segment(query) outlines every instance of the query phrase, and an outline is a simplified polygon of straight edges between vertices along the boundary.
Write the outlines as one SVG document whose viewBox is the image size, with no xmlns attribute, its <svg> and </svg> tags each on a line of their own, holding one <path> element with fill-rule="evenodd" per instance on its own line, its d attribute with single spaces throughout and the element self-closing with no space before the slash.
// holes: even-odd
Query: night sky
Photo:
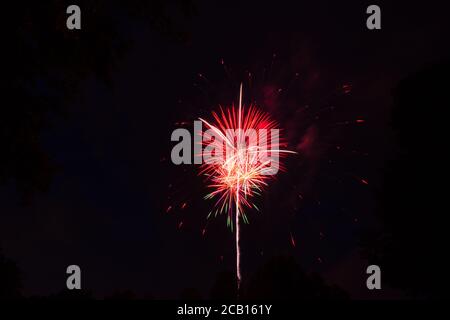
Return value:
<svg viewBox="0 0 450 320">
<path fill-rule="evenodd" d="M 382 29 L 370 31 L 366 27 L 368 1 L 296 1 L 294 5 L 203 1 L 159 3 L 147 11 L 102 1 L 79 1 L 82 12 L 82 31 L 65 31 L 65 5 L 52 0 L 37 10 L 23 10 L 13 28 L 16 46 L 10 51 L 12 70 L 18 70 L 10 82 L 35 100 L 46 99 L 56 108 L 45 109 L 42 126 L 36 133 L 40 152 L 45 154 L 54 169 L 50 175 L 48 188 L 33 190 L 24 197 L 18 181 L 27 177 L 15 171 L 0 180 L 0 247 L 3 255 L 15 262 L 21 273 L 23 296 L 46 296 L 60 292 L 65 288 L 67 266 L 73 264 L 81 266 L 83 288 L 99 299 L 127 289 L 140 298 L 178 298 L 188 288 L 206 299 L 220 272 L 235 272 L 234 234 L 226 227 L 226 218 L 205 219 L 213 204 L 202 199 L 207 192 L 194 165 L 176 166 L 170 162 L 171 132 L 181 126 L 193 130 L 193 121 L 200 117 L 211 118 L 211 111 L 237 102 L 240 82 L 244 87 L 244 104 L 255 103 L 273 116 L 284 130 L 288 145 L 299 153 L 285 160 L 287 171 L 280 173 L 257 202 L 262 212 L 248 212 L 250 224 L 242 226 L 242 265 L 244 278 L 249 278 L 269 260 L 278 256 L 291 256 L 308 273 L 318 273 L 327 284 L 338 286 L 352 298 L 401 298 L 407 296 L 406 289 L 385 283 L 382 291 L 369 292 L 365 286 L 367 259 L 361 252 L 361 240 L 368 230 L 384 230 L 377 212 L 383 208 L 380 200 L 386 167 L 400 152 L 392 125 L 393 91 L 403 79 L 444 60 L 448 55 L 448 13 L 442 5 L 409 2 L 381 3 Z M 34 63 L 41 66 L 35 69 L 13 68 Z M 1 108 L 18 108 L 20 101 Z M 58 58 L 48 58 L 46 49 Z M 37 14 L 42 11 L 48 12 L 43 18 Z"/>
</svg>

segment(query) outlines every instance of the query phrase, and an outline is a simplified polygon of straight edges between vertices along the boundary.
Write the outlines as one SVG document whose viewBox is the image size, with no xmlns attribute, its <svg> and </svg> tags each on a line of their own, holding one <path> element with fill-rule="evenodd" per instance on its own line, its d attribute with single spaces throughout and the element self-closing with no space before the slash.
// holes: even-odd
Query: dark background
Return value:
<svg viewBox="0 0 450 320">
<path fill-rule="evenodd" d="M 166 298 L 236 298 L 234 284 L 234 239 L 223 218 L 205 219 L 213 203 L 202 200 L 207 192 L 194 166 L 174 166 L 170 161 L 170 133 L 180 125 L 191 129 L 192 121 L 237 100 L 240 81 L 244 86 L 244 104 L 254 103 L 271 114 L 285 130 L 288 145 L 300 154 L 286 159 L 287 172 L 281 173 L 258 201 L 261 212 L 248 212 L 250 224 L 242 227 L 242 260 L 244 280 L 242 298 L 322 298 L 387 299 L 448 297 L 446 220 L 445 167 L 448 75 L 448 6 L 437 2 L 378 2 L 382 15 L 382 30 L 367 30 L 365 10 L 371 1 L 298 1 L 293 4 L 275 2 L 155 1 L 97 1 L 77 1 L 82 10 L 82 30 L 66 30 L 66 0 L 9 4 L 4 11 L 9 26 L 4 43 L 6 84 L 0 119 L 0 289 L 1 297 Z M 65 292 L 66 269 L 69 264 L 82 267 L 82 293 Z M 380 265 L 382 272 L 382 291 L 367 291 L 365 270 L 371 262 Z"/>
</svg>

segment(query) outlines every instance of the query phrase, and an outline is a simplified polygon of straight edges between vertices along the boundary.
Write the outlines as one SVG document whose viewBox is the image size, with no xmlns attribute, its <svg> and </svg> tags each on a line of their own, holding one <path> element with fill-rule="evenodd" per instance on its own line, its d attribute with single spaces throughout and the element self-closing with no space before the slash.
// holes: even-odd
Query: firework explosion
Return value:
<svg viewBox="0 0 450 320">
<path fill-rule="evenodd" d="M 260 210 L 252 201 L 255 196 L 260 194 L 268 184 L 269 180 L 273 179 L 278 169 L 285 170 L 279 159 L 289 153 L 296 153 L 282 148 L 285 144 L 280 139 L 279 130 L 275 121 L 267 114 L 250 105 L 247 111 L 242 107 L 242 83 L 240 87 L 239 103 L 237 113 L 234 106 L 226 110 L 220 109 L 220 113 L 213 112 L 214 123 L 210 123 L 203 119 L 199 119 L 210 129 L 202 133 L 202 144 L 209 148 L 222 151 L 226 149 L 226 157 L 220 157 L 220 161 L 207 162 L 201 166 L 200 174 L 205 176 L 207 187 L 213 189 L 204 199 L 216 199 L 215 208 L 209 213 L 208 218 L 212 215 L 216 216 L 223 213 L 227 213 L 227 224 L 233 231 L 233 217 L 235 221 L 236 241 L 236 269 L 238 290 L 241 281 L 240 262 L 239 229 L 240 217 L 246 224 L 248 221 L 244 209 L 254 208 Z M 251 138 L 258 141 L 257 145 L 250 143 Z M 270 142 L 267 135 L 270 131 Z"/>
</svg>

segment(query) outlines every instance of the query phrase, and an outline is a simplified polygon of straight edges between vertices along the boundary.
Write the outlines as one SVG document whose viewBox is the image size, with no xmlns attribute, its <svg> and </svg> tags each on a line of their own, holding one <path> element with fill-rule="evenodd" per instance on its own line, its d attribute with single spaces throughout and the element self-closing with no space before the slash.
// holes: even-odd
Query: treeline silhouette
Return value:
<svg viewBox="0 0 450 320">
<path fill-rule="evenodd" d="M 209 296 L 203 297 L 196 288 L 187 288 L 182 290 L 177 298 L 183 300 L 199 300 L 204 298 L 215 300 L 234 300 L 238 298 L 243 299 L 274 299 L 278 300 L 295 299 L 347 299 L 348 295 L 341 289 L 335 286 L 327 285 L 319 275 L 305 273 L 292 256 L 279 256 L 272 259 L 262 266 L 258 271 L 242 284 L 241 292 L 237 293 L 235 273 L 226 271 L 218 273 L 215 282 L 210 291 Z M 72 290 L 64 289 L 57 293 L 44 296 L 35 296 L 24 297 L 21 291 L 22 287 L 21 273 L 15 263 L 0 253 L 0 299 L 57 300 L 89 300 L 97 298 L 91 290 Z M 140 297 L 131 290 L 117 290 L 103 297 L 107 300 L 157 299 L 157 296 L 150 296 Z"/>
<path fill-rule="evenodd" d="M 429 67 L 402 80 L 393 91 L 394 103 L 392 114 L 392 126 L 396 134 L 397 152 L 395 159 L 389 162 L 384 172 L 384 184 L 379 193 L 379 201 L 378 216 L 381 223 L 381 227 L 366 234 L 363 239 L 364 253 L 371 263 L 378 264 L 381 268 L 384 281 L 393 287 L 404 290 L 410 297 L 423 298 L 441 298 L 450 296 L 448 290 L 450 283 L 447 273 L 450 269 L 448 242 L 448 187 L 446 186 L 448 174 L 448 133 L 448 129 L 449 85 L 450 67 L 449 60 Z"/>
<path fill-rule="evenodd" d="M 257 300 L 265 299 L 278 300 L 301 300 L 306 299 L 317 300 L 330 299 L 335 300 L 348 299 L 349 297 L 345 291 L 334 285 L 329 285 L 325 283 L 321 276 L 315 273 L 310 274 L 305 272 L 292 256 L 278 256 L 271 259 L 246 280 L 243 282 L 238 296 L 237 292 L 235 274 L 231 272 L 227 272 L 219 273 L 210 294 L 210 298 L 223 300 L 239 298 Z"/>
</svg>

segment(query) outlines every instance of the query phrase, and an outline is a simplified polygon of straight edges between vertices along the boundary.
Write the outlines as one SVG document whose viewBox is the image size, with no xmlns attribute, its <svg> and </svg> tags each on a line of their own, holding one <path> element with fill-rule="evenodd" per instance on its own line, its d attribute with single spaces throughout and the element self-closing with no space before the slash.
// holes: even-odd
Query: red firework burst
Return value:
<svg viewBox="0 0 450 320">
<path fill-rule="evenodd" d="M 205 176 L 207 187 L 213 190 L 204 199 L 216 199 L 215 208 L 208 216 L 227 213 L 227 224 L 233 229 L 232 217 L 234 212 L 242 217 L 245 222 L 249 222 L 244 212 L 244 208 L 259 208 L 251 201 L 255 196 L 260 194 L 279 170 L 285 169 L 279 159 L 287 154 L 296 152 L 281 149 L 286 145 L 281 139 L 277 122 L 272 119 L 269 114 L 259 110 L 256 106 L 252 105 L 246 110 L 242 106 L 242 84 L 238 110 L 233 106 L 225 110 L 221 107 L 219 113 L 213 112 L 214 124 L 203 119 L 199 119 L 210 129 L 202 133 L 202 143 L 211 159 L 201 166 L 200 174 Z"/>
<path fill-rule="evenodd" d="M 240 216 L 247 224 L 248 220 L 244 212 L 244 207 L 259 209 L 252 201 L 255 195 L 259 195 L 279 170 L 284 169 L 279 159 L 289 153 L 295 152 L 281 149 L 285 144 L 281 140 L 277 123 L 266 113 L 259 110 L 254 106 L 250 106 L 247 111 L 242 106 L 242 84 L 240 88 L 239 104 L 237 112 L 234 106 L 226 110 L 220 109 L 220 113 L 213 112 L 214 123 L 210 123 L 203 119 L 199 119 L 210 129 L 202 133 L 202 143 L 209 154 L 209 161 L 202 165 L 200 173 L 206 177 L 207 186 L 213 190 L 204 199 L 216 199 L 214 214 L 227 212 L 227 225 L 233 229 L 233 211 L 236 225 L 236 258 L 237 280 L 238 290 L 241 281 L 240 264 L 239 231 L 239 224 Z M 214 211 L 210 211 L 209 218 Z"/>
</svg>

